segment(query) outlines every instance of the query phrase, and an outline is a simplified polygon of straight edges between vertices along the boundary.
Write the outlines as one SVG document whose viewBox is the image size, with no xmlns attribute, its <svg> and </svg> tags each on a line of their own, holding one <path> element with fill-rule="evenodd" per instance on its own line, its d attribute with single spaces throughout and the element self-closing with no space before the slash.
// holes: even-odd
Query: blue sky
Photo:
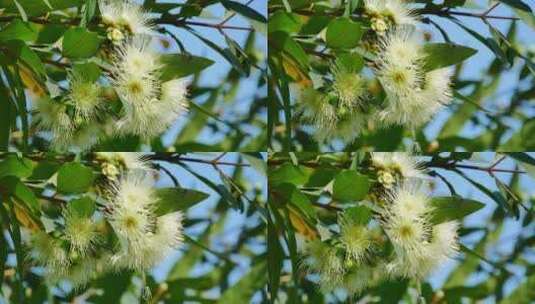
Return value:
<svg viewBox="0 0 535 304">
<path fill-rule="evenodd" d="M 495 56 L 488 48 L 454 23 L 444 18 L 434 16 L 431 19 L 442 26 L 453 42 L 476 49 L 478 53 L 466 61 L 460 79 L 488 79 L 484 73 Z M 512 94 L 511 90 L 518 86 L 524 87 L 529 84 L 523 83 L 521 84 L 517 83 L 517 75 L 520 67 L 518 60 L 514 67 L 509 71 L 502 74 L 502 82 L 497 90 L 498 94 L 487 99 L 484 107 L 489 110 L 496 112 L 508 105 Z M 521 52 L 525 52 L 524 48 L 535 47 L 535 30 L 527 25 L 523 22 L 518 22 L 517 35 Z M 487 25 L 480 19 L 476 18 L 459 16 L 458 18 L 464 25 L 485 37 L 492 37 Z M 451 113 L 450 109 L 445 109 L 435 117 L 425 130 L 425 134 L 430 138 L 434 138 Z M 503 20 L 489 19 L 489 22 L 502 33 L 506 34 L 509 28 L 511 22 L 507 20 Z M 493 10 L 491 15 L 500 16 L 512 16 L 514 13 L 511 8 L 504 4 L 500 4 L 497 8 Z M 471 11 L 479 13 L 490 7 L 487 1 L 478 0 L 474 1 L 466 1 L 472 3 L 476 9 L 470 10 L 464 9 L 455 9 L 461 11 Z M 482 127 L 477 128 L 469 125 L 463 129 L 462 135 L 473 137 L 483 131 Z M 430 25 L 422 26 L 423 29 L 432 32 L 434 40 L 442 41 L 442 36 L 436 28 Z M 519 124 L 511 121 L 509 124 L 513 129 L 519 129 Z M 528 4 L 531 3 L 531 7 L 535 10 L 535 7 L 531 1 L 523 1 Z M 525 112 L 526 115 L 535 115 L 535 113 L 531 113 Z M 513 130 L 508 133 L 512 134 Z"/>
<path fill-rule="evenodd" d="M 229 63 L 218 53 L 204 44 L 203 42 L 185 30 L 178 28 L 170 27 L 171 31 L 182 41 L 189 52 L 195 55 L 206 57 L 215 61 L 215 64 L 202 72 L 199 85 L 208 86 L 214 87 L 219 86 L 231 67 Z M 255 96 L 263 96 L 267 95 L 267 87 L 257 90 L 256 81 L 261 73 L 258 69 L 253 69 L 249 79 L 243 79 L 239 89 L 235 97 L 225 103 L 220 109 L 224 111 L 222 118 L 231 120 L 235 119 L 234 113 L 247 113 Z M 224 19 L 226 15 L 224 7 L 219 4 L 215 4 L 206 9 L 200 17 L 191 19 L 204 22 L 217 23 Z M 226 46 L 225 38 L 216 30 L 211 28 L 196 26 L 195 29 L 204 37 L 221 46 Z M 265 35 L 261 31 L 257 31 L 256 45 L 261 59 L 266 59 L 267 55 L 267 40 Z M 164 142 L 168 143 L 183 127 L 187 125 L 188 119 L 178 121 L 176 125 L 168 132 L 164 138 Z M 245 41 L 248 33 L 243 31 L 235 30 L 226 30 L 227 35 L 242 45 Z M 266 17 L 267 14 L 267 1 L 263 0 L 254 0 L 249 6 Z M 199 138 L 199 141 L 208 144 L 212 143 L 223 138 L 221 135 L 215 137 L 210 132 L 205 130 Z M 249 21 L 241 16 L 237 15 L 228 22 L 228 25 L 244 26 L 250 27 Z M 254 128 L 249 128 L 243 131 L 254 134 L 265 131 Z M 183 3 L 187 1 L 182 0 L 178 1 L 162 1 L 160 2 L 179 3 Z M 267 112 L 262 114 L 263 120 L 267 122 Z M 171 39 L 173 48 L 176 52 L 177 47 Z M 204 102 L 205 98 L 195 100 L 195 102 Z M 246 3 L 247 1 L 240 0 L 239 3 Z M 260 29 L 261 25 L 255 26 L 256 29 Z"/>
<path fill-rule="evenodd" d="M 464 220 L 463 227 L 486 227 L 489 218 L 497 207 L 496 203 L 461 177 L 454 173 L 444 170 L 436 170 L 442 175 L 451 182 L 457 193 L 463 197 L 475 199 L 485 204 L 484 208 L 469 216 Z M 506 218 L 503 231 L 497 243 L 499 245 L 487 252 L 487 257 L 491 259 L 500 256 L 507 255 L 512 251 L 513 240 L 521 233 L 535 232 L 533 224 L 522 230 L 521 223 L 513 218 Z M 492 177 L 484 171 L 467 170 L 463 170 L 468 176 L 492 190 L 496 189 L 495 183 Z M 535 176 L 526 174 L 520 176 L 520 184 L 522 191 L 526 198 L 535 196 Z M 458 263 L 451 263 L 438 270 L 430 279 L 432 285 L 436 287 L 441 285 L 451 269 L 451 267 Z M 492 163 L 496 156 L 496 153 L 475 153 L 471 163 L 485 167 Z M 436 178 L 436 188 L 433 194 L 438 196 L 445 195 L 449 195 L 449 191 L 446 185 Z M 508 281 L 505 288 L 510 291 L 523 278 L 524 272 L 516 270 L 515 272 L 519 281 Z M 507 159 L 499 164 L 498 168 L 515 169 L 515 162 L 509 159 Z M 510 180 L 512 175 L 508 173 L 496 173 L 496 176 L 503 182 L 507 184 Z M 471 237 L 460 241 L 468 247 L 480 238 Z M 486 279 L 484 276 L 475 276 L 470 278 L 468 282 L 474 284 Z M 526 256 L 527 260 L 535 264 L 535 251 L 530 255 Z M 531 156 L 535 156 L 533 152 Z"/>
<path fill-rule="evenodd" d="M 217 193 L 182 168 L 162 162 L 177 178 L 182 187 L 196 189 L 210 194 L 209 198 L 189 209 L 186 216 L 189 219 L 217 219 L 213 211 L 220 197 Z M 226 215 L 227 218 L 221 232 L 214 235 L 208 247 L 215 251 L 220 252 L 233 245 L 244 227 L 256 224 L 263 219 L 257 214 L 248 218 L 245 214 L 233 209 L 229 209 Z M 267 201 L 267 178 L 263 173 L 253 168 L 244 168 L 244 180 L 248 180 L 248 196 L 254 188 L 258 189 L 262 192 L 263 201 Z M 164 280 L 167 273 L 177 260 L 183 255 L 182 250 L 178 250 L 154 269 L 153 274 L 158 281 Z M 250 257 L 233 255 L 229 258 L 239 265 L 230 275 L 229 280 L 233 284 L 250 269 Z M 209 165 L 203 164 L 187 163 L 193 170 L 217 184 L 222 183 L 219 173 Z M 185 230 L 185 234 L 195 239 L 204 231 L 206 225 L 200 224 Z M 209 272 L 213 269 L 205 265 L 197 265 L 190 274 L 183 274 L 183 276 L 194 277 Z M 187 157 L 211 159 L 216 157 L 221 153 L 190 153 Z M 252 251 L 258 255 L 263 253 L 266 249 L 259 240 L 248 247 Z M 239 153 L 229 153 L 220 160 L 231 162 L 238 162 Z M 158 186 L 172 186 L 172 180 L 163 174 Z M 220 166 L 227 175 L 232 175 L 234 167 L 228 166 Z M 219 291 L 213 290 L 207 296 L 217 297 Z M 215 257 L 208 254 L 210 259 Z"/>
</svg>

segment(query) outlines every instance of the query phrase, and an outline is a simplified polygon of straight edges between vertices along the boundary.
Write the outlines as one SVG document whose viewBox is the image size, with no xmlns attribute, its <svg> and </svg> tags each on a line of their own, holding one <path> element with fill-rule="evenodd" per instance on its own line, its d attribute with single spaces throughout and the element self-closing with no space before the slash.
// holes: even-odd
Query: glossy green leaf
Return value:
<svg viewBox="0 0 535 304">
<path fill-rule="evenodd" d="M 71 58 L 87 58 L 91 57 L 96 54 L 100 46 L 101 41 L 97 33 L 89 31 L 87 29 L 78 27 L 69 29 L 64 35 L 63 40 L 63 52 L 64 56 Z"/>
<path fill-rule="evenodd" d="M 531 8 L 525 3 L 523 1 L 519 0 L 497 0 L 508 5 L 514 8 L 522 10 L 528 12 L 532 12 Z"/>
<path fill-rule="evenodd" d="M 333 198 L 337 200 L 344 201 L 358 201 L 364 199 L 368 192 L 370 187 L 370 183 L 367 176 L 360 174 L 353 170 L 343 170 L 335 177 L 333 187 Z"/>
<path fill-rule="evenodd" d="M 425 69 L 429 71 L 441 68 L 460 63 L 465 60 L 477 53 L 477 50 L 464 46 L 446 43 L 429 43 L 424 46 L 424 52 L 426 56 L 425 63 Z"/>
<path fill-rule="evenodd" d="M 251 19 L 257 21 L 264 23 L 267 23 L 267 19 L 261 14 L 250 7 L 244 4 L 240 3 L 236 1 L 226 0 L 222 0 L 221 3 L 225 8 L 233 11 L 243 16 Z"/>
<path fill-rule="evenodd" d="M 431 202 L 434 209 L 432 217 L 432 222 L 436 224 L 454 220 L 461 220 L 465 217 L 481 209 L 486 205 L 478 201 L 467 199 L 460 197 L 452 196 L 450 197 L 434 197 Z"/>
<path fill-rule="evenodd" d="M 29 187 L 27 186 L 16 177 L 12 176 L 7 176 L 0 179 L 0 188 L 2 192 L 6 193 L 21 202 L 27 207 L 37 216 L 40 212 L 40 205 L 35 195 Z"/>
<path fill-rule="evenodd" d="M 6 158 L 0 161 L 0 177 L 9 176 L 13 176 L 23 178 L 29 177 L 32 173 L 34 165 L 33 165 L 32 161 L 26 158 L 13 154 L 9 154 Z"/>
<path fill-rule="evenodd" d="M 361 28 L 361 24 L 350 19 L 345 17 L 341 17 L 333 20 L 329 23 L 327 27 L 326 38 L 327 45 L 332 48 L 343 48 L 347 49 L 356 47 L 361 39 L 363 32 Z"/>
<path fill-rule="evenodd" d="M 86 196 L 73 200 L 68 203 L 68 207 L 71 212 L 75 215 L 82 218 L 87 217 L 91 217 L 96 210 L 96 205 L 95 201 L 90 198 Z"/>
<path fill-rule="evenodd" d="M 164 65 L 161 72 L 162 72 L 161 79 L 164 81 L 180 78 L 190 75 L 200 73 L 200 72 L 214 64 L 214 61 L 203 57 L 194 56 L 189 54 L 167 54 L 162 56 L 162 62 Z"/>
<path fill-rule="evenodd" d="M 372 218 L 372 212 L 368 207 L 362 206 L 353 206 L 355 207 L 351 207 L 344 210 L 344 218 L 356 224 L 362 225 L 366 225 Z"/>
<path fill-rule="evenodd" d="M 196 190 L 181 188 L 161 188 L 156 190 L 156 194 L 158 199 L 157 206 L 155 213 L 159 216 L 178 211 L 186 211 L 187 209 L 209 197 L 209 195 L 205 193 Z"/>
<path fill-rule="evenodd" d="M 16 39 L 26 41 L 33 41 L 37 39 L 38 34 L 36 30 L 30 24 L 19 19 L 12 20 L 12 22 L 5 26 L 0 30 L 0 40 L 12 40 Z"/>
<path fill-rule="evenodd" d="M 92 185 L 94 178 L 92 169 L 80 163 L 73 162 L 71 163 L 66 163 L 59 169 L 57 177 L 57 187 L 59 192 L 68 193 L 82 193 L 87 191 Z"/>
<path fill-rule="evenodd" d="M 98 80 L 100 78 L 101 74 L 101 70 L 99 66 L 95 63 L 93 62 L 89 62 L 87 63 L 75 64 L 73 67 L 73 72 L 79 76 L 86 81 L 90 82 L 94 82 Z"/>
<path fill-rule="evenodd" d="M 269 172 L 269 185 L 275 185 L 285 183 L 289 183 L 297 185 L 304 184 L 307 180 L 307 175 L 302 167 L 297 167 L 289 163 L 286 163 L 274 169 Z"/>
<path fill-rule="evenodd" d="M 289 33 L 294 33 L 299 31 L 301 27 L 301 24 L 298 18 L 298 16 L 284 11 L 278 11 L 270 16 L 268 27 L 268 32 L 274 32 L 279 31 Z"/>
</svg>

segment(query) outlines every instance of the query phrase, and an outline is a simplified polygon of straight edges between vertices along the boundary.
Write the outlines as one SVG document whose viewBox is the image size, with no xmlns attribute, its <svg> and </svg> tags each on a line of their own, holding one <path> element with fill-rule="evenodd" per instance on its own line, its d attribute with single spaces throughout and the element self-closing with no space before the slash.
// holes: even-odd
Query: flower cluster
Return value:
<svg viewBox="0 0 535 304">
<path fill-rule="evenodd" d="M 137 136 L 143 140 L 148 140 L 163 133 L 183 114 L 187 111 L 187 82 L 182 79 L 162 79 L 163 57 L 153 49 L 152 40 L 155 32 L 148 12 L 144 11 L 140 5 L 129 1 L 120 1 L 100 0 L 101 23 L 105 30 L 108 43 L 104 45 L 100 54 L 102 61 L 108 61 L 99 66 L 94 62 L 90 62 L 91 68 L 72 69 L 68 74 L 68 88 L 65 93 L 53 98 L 44 97 L 36 103 L 36 124 L 39 130 L 52 132 L 52 145 L 59 150 L 88 150 L 103 139 L 131 135 Z M 99 69 L 103 69 L 107 72 L 101 75 Z"/>
<path fill-rule="evenodd" d="M 451 101 L 451 89 L 450 70 L 446 68 L 430 70 L 426 67 L 426 54 L 423 47 L 422 34 L 416 29 L 419 19 L 403 0 L 365 0 L 363 4 L 363 15 L 369 22 L 369 26 L 361 41 L 360 47 L 353 52 L 361 57 L 364 49 L 368 54 L 365 71 L 357 71 L 342 67 L 338 59 L 331 69 L 331 74 L 316 82 L 315 88 L 304 88 L 298 98 L 298 110 L 304 123 L 313 125 L 316 129 L 315 136 L 319 142 L 339 138 L 346 142 L 351 142 L 368 128 L 381 128 L 396 125 L 401 125 L 413 130 L 428 122 L 435 114 Z"/>
<path fill-rule="evenodd" d="M 86 285 L 90 280 L 110 271 L 121 271 L 126 269 L 141 272 L 145 272 L 160 262 L 173 250 L 179 247 L 183 242 L 182 213 L 178 211 L 161 215 L 156 213 L 157 201 L 155 186 L 155 172 L 137 153 L 102 153 L 94 156 L 95 162 L 102 168 L 104 181 L 102 188 L 98 192 L 103 194 L 95 199 L 99 207 L 95 210 L 90 210 L 91 200 L 86 196 L 80 204 L 70 201 L 63 209 L 62 216 L 54 221 L 53 226 L 46 231 L 31 232 L 28 238 L 32 249 L 29 256 L 36 264 L 45 268 L 47 278 L 51 284 L 65 279 L 77 288 Z M 104 172 L 110 171 L 109 165 L 115 166 L 119 173 L 109 175 Z"/>
<path fill-rule="evenodd" d="M 424 172 L 414 158 L 401 153 L 373 153 L 370 162 L 370 174 L 377 174 L 377 187 L 384 188 L 376 202 L 358 206 L 356 214 L 351 207 L 339 217 L 338 224 L 339 229 L 335 231 L 330 230 L 319 239 L 310 240 L 304 248 L 305 268 L 310 274 L 319 274 L 321 287 L 327 292 L 341 287 L 351 295 L 355 295 L 386 280 L 402 278 L 422 280 L 441 264 L 455 256 L 459 249 L 457 231 L 459 224 L 455 221 L 433 223 L 432 218 L 434 211 L 428 191 Z"/>
</svg>

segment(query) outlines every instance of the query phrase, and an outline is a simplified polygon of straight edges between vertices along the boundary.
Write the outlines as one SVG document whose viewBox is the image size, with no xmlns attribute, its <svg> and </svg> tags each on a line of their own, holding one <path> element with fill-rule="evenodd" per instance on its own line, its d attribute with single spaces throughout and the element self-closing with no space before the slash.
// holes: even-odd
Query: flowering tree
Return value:
<svg viewBox="0 0 535 304">
<path fill-rule="evenodd" d="M 535 277 L 533 273 L 533 198 L 532 194 L 535 159 L 531 155 L 523 153 L 500 154 L 488 153 L 445 153 L 429 156 L 412 156 L 406 153 L 278 153 L 268 156 L 269 205 L 268 232 L 269 293 L 273 301 L 301 303 L 456 303 L 487 300 L 496 303 L 533 303 Z M 525 169 L 533 176 L 528 178 Z"/>
<path fill-rule="evenodd" d="M 263 47 L 261 37 L 267 21 L 264 15 L 252 7 L 253 0 L 245 4 L 235 1 L 176 1 L 162 4 L 155 1 L 107 0 L 1 0 L 0 5 L 0 97 L 2 104 L 0 134 L 0 149 L 10 148 L 24 151 L 49 149 L 62 150 L 135 151 L 143 145 L 153 150 L 189 151 L 191 147 L 213 151 L 245 149 L 249 151 L 259 150 L 266 136 L 259 131 L 265 126 L 265 89 L 263 77 L 263 57 L 259 51 Z M 211 14 L 220 15 L 219 20 L 206 21 Z M 172 127 L 174 131 L 165 133 Z"/>
<path fill-rule="evenodd" d="M 232 153 L 208 154 L 148 154 L 104 152 L 84 155 L 33 153 L 21 155 L 5 153 L 0 156 L 0 303 L 66 303 L 84 301 L 95 303 L 116 303 L 138 299 L 143 302 L 158 303 L 211 302 L 218 298 L 222 303 L 247 303 L 252 299 L 261 300 L 263 295 L 259 292 L 266 283 L 266 263 L 261 254 L 254 255 L 250 253 L 265 251 L 265 224 L 259 218 L 258 207 L 265 205 L 265 180 L 261 155 Z M 164 263 L 164 267 L 153 268 Z"/>
<path fill-rule="evenodd" d="M 533 96 L 532 92 L 535 70 L 529 36 L 533 36 L 534 18 L 531 1 L 406 1 L 402 0 L 322 1 L 282 1 L 269 1 L 269 69 L 271 74 L 270 93 L 269 137 L 272 148 L 276 150 L 354 150 L 363 146 L 382 151 L 413 149 L 430 152 L 459 150 L 477 151 L 486 150 L 522 151 L 533 147 L 533 142 L 527 138 L 534 126 L 529 101 Z M 511 78 L 501 79 L 507 73 Z"/>
</svg>

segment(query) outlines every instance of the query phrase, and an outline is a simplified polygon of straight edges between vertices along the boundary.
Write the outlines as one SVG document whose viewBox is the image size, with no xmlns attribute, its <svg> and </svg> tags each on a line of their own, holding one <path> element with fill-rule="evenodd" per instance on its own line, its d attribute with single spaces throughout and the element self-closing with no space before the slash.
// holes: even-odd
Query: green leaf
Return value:
<svg viewBox="0 0 535 304">
<path fill-rule="evenodd" d="M 12 176 L 6 176 L 0 180 L 0 190 L 17 199 L 25 204 L 34 214 L 38 215 L 40 212 L 40 206 L 38 201 L 35 195 L 30 188 L 29 188 L 16 177 Z"/>
<path fill-rule="evenodd" d="M 33 170 L 32 175 L 28 177 L 28 179 L 33 180 L 46 180 L 50 178 L 57 172 L 61 165 L 57 162 L 48 160 L 44 160 L 37 162 L 37 163 Z"/>
<path fill-rule="evenodd" d="M 299 31 L 301 27 L 301 23 L 296 15 L 280 10 L 270 16 L 269 20 L 268 29 L 268 33 L 279 31 L 289 33 L 294 33 Z"/>
<path fill-rule="evenodd" d="M 86 27 L 89 22 L 90 22 L 94 15 L 96 10 L 97 2 L 96 0 L 86 0 L 86 1 L 82 18 L 80 24 L 81 27 Z"/>
<path fill-rule="evenodd" d="M 311 202 L 308 197 L 299 190 L 295 185 L 289 184 L 283 184 L 277 187 L 277 191 L 281 191 L 278 193 L 284 195 L 281 198 L 291 205 L 297 208 L 305 217 L 304 219 L 308 221 L 315 221 L 316 217 L 316 213 Z"/>
<path fill-rule="evenodd" d="M 45 68 L 41 60 L 37 54 L 21 40 L 11 40 L 4 43 L 4 45 L 10 50 L 8 55 L 14 59 L 18 59 L 37 74 L 45 78 L 46 74 Z"/>
<path fill-rule="evenodd" d="M 226 9 L 231 10 L 243 16 L 251 19 L 257 21 L 264 23 L 267 23 L 267 19 L 264 16 L 248 6 L 235 1 L 226 0 L 222 0 L 221 3 Z"/>
<path fill-rule="evenodd" d="M 64 34 L 67 31 L 68 27 L 64 25 L 56 24 L 45 24 L 41 29 L 38 34 L 37 38 L 36 43 L 41 44 L 52 44 L 59 40 Z"/>
<path fill-rule="evenodd" d="M 277 293 L 279 288 L 280 282 L 280 276 L 283 263 L 285 255 L 281 245 L 279 241 L 278 232 L 276 226 L 272 221 L 270 216 L 268 216 L 268 225 L 267 229 L 268 237 L 268 246 L 267 255 L 269 278 L 269 283 L 268 288 L 270 292 L 273 299 L 277 298 Z"/>
<path fill-rule="evenodd" d="M 92 287 L 103 291 L 100 293 L 94 293 L 89 296 L 87 300 L 92 303 L 99 304 L 115 303 L 119 303 L 122 301 L 120 300 L 124 295 L 125 291 L 131 286 L 132 282 L 133 271 L 122 271 L 118 272 L 111 272 L 103 277 L 96 280 L 92 282 Z"/>
<path fill-rule="evenodd" d="M 497 0 L 508 5 L 509 6 L 528 12 L 532 12 L 531 8 L 526 4 L 520 0 Z"/>
<path fill-rule="evenodd" d="M 532 157 L 528 154 L 524 152 L 511 152 L 509 153 L 505 153 L 505 154 L 514 159 L 521 162 L 531 165 L 535 165 L 535 158 Z"/>
<path fill-rule="evenodd" d="M 70 29 L 64 34 L 63 41 L 63 55 L 70 58 L 87 58 L 91 57 L 96 54 L 100 46 L 101 41 L 97 33 L 88 31 L 87 29 L 79 27 Z"/>
<path fill-rule="evenodd" d="M 334 180 L 333 191 L 333 198 L 337 200 L 344 201 L 359 201 L 365 198 L 368 193 L 370 187 L 370 183 L 367 176 L 359 174 L 359 173 L 353 170 L 343 170 L 336 176 Z"/>
<path fill-rule="evenodd" d="M 341 17 L 333 20 L 328 24 L 326 34 L 326 41 L 328 46 L 332 48 L 353 48 L 357 46 L 362 36 L 363 32 L 360 23 L 355 22 L 350 19 L 345 17 Z"/>
<path fill-rule="evenodd" d="M 41 0 L 17 0 L 18 3 L 28 16 L 38 16 L 42 15 L 47 12 L 54 10 L 62 10 L 67 8 L 76 7 L 80 5 L 82 0 L 49 0 L 45 1 Z M 5 13 L 19 13 L 19 9 L 17 8 L 17 4 L 12 0 L 0 0 L 0 8 L 6 8 Z M 48 2 L 50 6 L 46 3 Z M 49 7 L 52 6 L 52 9 Z"/>
<path fill-rule="evenodd" d="M 0 107 L 3 109 L 0 112 L 0 150 L 7 151 L 9 146 L 10 139 L 12 126 L 15 124 L 16 110 L 15 106 L 11 101 L 7 88 L 0 81 Z"/>
<path fill-rule="evenodd" d="M 344 216 L 346 219 L 351 221 L 356 224 L 363 225 L 367 225 L 368 223 L 372 218 L 372 212 L 368 207 L 364 206 L 355 206 L 344 210 Z"/>
<path fill-rule="evenodd" d="M 0 273 L 4 273 L 7 259 L 8 255 L 8 251 L 9 245 L 6 240 L 3 234 L 1 235 L 0 236 Z M 0 275 L 0 286 L 3 286 L 4 276 L 3 274 L 1 277 Z M 2 206 L 0 206 L 0 208 L 5 208 Z"/>
<path fill-rule="evenodd" d="M 80 163 L 73 162 L 71 163 L 66 163 L 59 169 L 57 177 L 57 188 L 59 192 L 66 193 L 81 193 L 85 192 L 90 188 L 92 184 L 94 179 L 93 172 L 91 168 L 87 167 Z"/>
<path fill-rule="evenodd" d="M 530 119 L 524 123 L 520 132 L 521 136 L 521 140 L 524 148 L 529 151 L 530 150 L 535 149 L 535 136 L 531 136 L 535 133 L 535 119 Z"/>
<path fill-rule="evenodd" d="M 441 68 L 460 63 L 470 57 L 477 53 L 477 50 L 464 46 L 446 43 L 429 43 L 424 46 L 424 51 L 426 55 L 425 66 L 425 70 L 429 71 Z"/>
<path fill-rule="evenodd" d="M 268 36 L 269 44 L 271 48 L 270 51 L 272 53 L 276 53 L 273 51 L 279 51 L 288 55 L 299 64 L 301 68 L 307 70 L 309 60 L 308 56 L 300 44 L 295 41 L 291 36 L 284 32 L 277 31 L 272 33 Z"/>
<path fill-rule="evenodd" d="M 86 196 L 70 201 L 68 205 L 69 210 L 75 215 L 81 218 L 91 217 L 96 210 L 96 205 L 95 201 L 90 198 Z"/>
<path fill-rule="evenodd" d="M 196 190 L 181 188 L 161 188 L 156 190 L 157 198 L 158 196 L 157 208 L 155 212 L 157 216 L 161 216 L 170 213 L 178 211 L 183 211 L 204 200 L 210 195 Z"/>
<path fill-rule="evenodd" d="M 20 157 L 14 154 L 9 154 L 4 160 L 0 161 L 0 177 L 9 176 L 13 176 L 21 178 L 25 178 L 29 177 L 32 173 L 33 169 L 33 165 L 32 161 L 26 158 Z"/>
<path fill-rule="evenodd" d="M 364 61 L 361 55 L 360 55 L 356 53 L 344 53 L 337 55 L 337 57 L 336 62 L 337 66 L 342 67 L 348 71 L 349 72 L 357 72 L 361 71 L 364 66 Z"/>
<path fill-rule="evenodd" d="M 304 170 L 304 168 L 295 166 L 289 163 L 284 163 L 284 164 L 274 169 L 269 172 L 269 185 L 275 185 L 284 183 L 288 183 L 296 185 L 304 184 L 307 181 L 308 177 Z"/>
<path fill-rule="evenodd" d="M 316 35 L 320 33 L 323 29 L 327 27 L 327 26 L 331 20 L 332 19 L 328 16 L 320 16 L 314 15 L 316 16 L 311 16 L 307 21 L 302 27 L 300 33 L 306 35 Z"/>
<path fill-rule="evenodd" d="M 524 278 L 524 280 L 521 284 L 517 285 L 515 289 L 509 295 L 499 302 L 501 304 L 508 304 L 533 303 L 533 299 L 535 299 L 535 274 L 531 274 L 530 276 Z"/>
<path fill-rule="evenodd" d="M 522 21 L 532 28 L 535 29 L 535 15 L 522 10 L 516 9 L 514 9 L 515 13 L 522 19 Z"/>
<path fill-rule="evenodd" d="M 94 82 L 98 80 L 100 78 L 101 74 L 101 70 L 99 66 L 95 63 L 93 62 L 89 62 L 87 63 L 77 64 L 73 65 L 73 72 L 80 76 L 86 81 L 90 82 Z"/>
<path fill-rule="evenodd" d="M 193 74 L 196 74 L 214 64 L 214 61 L 203 57 L 194 56 L 189 54 L 167 54 L 162 56 L 162 62 L 165 66 L 162 68 L 162 72 L 161 79 L 164 81 L 180 78 Z"/>
<path fill-rule="evenodd" d="M 32 41 L 36 40 L 38 35 L 36 30 L 27 22 L 25 22 L 19 19 L 16 19 L 1 29 L 0 34 L 0 40 L 14 40 L 16 39 L 24 41 Z"/>
<path fill-rule="evenodd" d="M 255 292 L 263 287 L 267 279 L 266 273 L 267 269 L 266 262 L 258 262 L 251 270 L 249 273 L 244 276 L 233 286 L 225 291 L 222 295 L 218 302 L 218 303 L 223 304 L 250 303 L 251 299 Z"/>
<path fill-rule="evenodd" d="M 452 196 L 450 197 L 434 197 L 431 202 L 431 204 L 434 208 L 432 219 L 431 221 L 435 224 L 441 223 L 454 220 L 461 220 L 465 217 L 481 209 L 486 205 L 478 201 L 467 199 L 462 198 L 457 196 Z"/>
<path fill-rule="evenodd" d="M 249 153 L 243 153 L 242 155 L 247 162 L 259 173 L 264 176 L 266 176 L 267 172 L 267 164 L 262 155 L 260 152 L 251 152 Z"/>
</svg>

